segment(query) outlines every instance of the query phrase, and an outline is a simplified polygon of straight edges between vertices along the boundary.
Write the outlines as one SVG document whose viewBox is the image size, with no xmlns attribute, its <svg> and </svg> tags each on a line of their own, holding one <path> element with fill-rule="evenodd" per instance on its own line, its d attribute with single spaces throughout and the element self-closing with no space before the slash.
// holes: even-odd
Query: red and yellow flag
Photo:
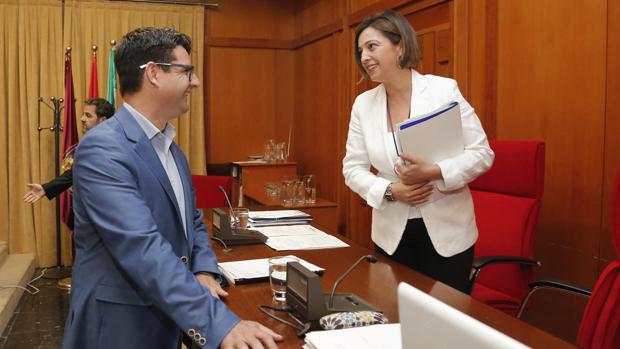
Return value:
<svg viewBox="0 0 620 349">
<path fill-rule="evenodd" d="M 78 136 L 75 105 L 75 97 L 73 85 L 71 56 L 67 54 L 65 62 L 65 95 L 63 139 L 63 163 L 73 157 L 73 153 L 78 143 Z M 73 229 L 73 216 L 71 206 L 71 191 L 67 190 L 60 194 L 60 198 L 61 221 L 67 225 L 71 229 Z"/>
<path fill-rule="evenodd" d="M 96 46 L 93 46 L 93 51 L 91 67 L 89 83 L 88 88 L 88 93 L 87 97 L 90 98 L 97 98 L 98 96 L 98 90 L 97 63 Z"/>
</svg>

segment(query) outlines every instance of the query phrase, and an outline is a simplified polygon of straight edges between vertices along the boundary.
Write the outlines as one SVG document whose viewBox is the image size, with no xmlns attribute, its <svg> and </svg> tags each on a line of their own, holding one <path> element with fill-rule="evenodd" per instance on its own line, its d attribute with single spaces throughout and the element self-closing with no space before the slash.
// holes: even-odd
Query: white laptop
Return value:
<svg viewBox="0 0 620 349">
<path fill-rule="evenodd" d="M 429 295 L 405 283 L 400 283 L 398 287 L 398 304 L 401 327 L 402 349 L 415 349 L 420 348 L 431 349 L 435 348 L 484 349 L 498 348 L 505 349 L 524 349 L 529 347 L 436 299 Z"/>
</svg>

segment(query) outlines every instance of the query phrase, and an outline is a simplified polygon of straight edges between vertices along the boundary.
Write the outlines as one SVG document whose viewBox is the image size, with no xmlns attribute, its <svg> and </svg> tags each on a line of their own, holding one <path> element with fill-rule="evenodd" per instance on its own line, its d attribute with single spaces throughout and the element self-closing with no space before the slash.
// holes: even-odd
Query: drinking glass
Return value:
<svg viewBox="0 0 620 349">
<path fill-rule="evenodd" d="M 296 190 L 296 180 L 294 179 L 288 178 L 283 180 L 280 192 L 280 198 L 283 206 L 288 207 L 293 206 L 295 200 Z"/>
<path fill-rule="evenodd" d="M 230 221 L 231 227 L 236 228 L 246 229 L 248 227 L 249 215 L 249 209 L 247 208 L 241 208 L 237 207 L 239 208 L 232 208 L 232 210 L 230 215 L 231 223 Z"/>
<path fill-rule="evenodd" d="M 286 298 L 287 264 L 291 262 L 299 262 L 299 260 L 293 256 L 280 256 L 276 257 L 269 258 L 269 277 L 273 298 L 276 302 L 285 302 Z"/>
<path fill-rule="evenodd" d="M 316 203 L 316 176 L 312 174 L 308 174 L 303 177 L 303 185 L 305 193 L 305 203 L 308 204 L 312 204 Z"/>
</svg>

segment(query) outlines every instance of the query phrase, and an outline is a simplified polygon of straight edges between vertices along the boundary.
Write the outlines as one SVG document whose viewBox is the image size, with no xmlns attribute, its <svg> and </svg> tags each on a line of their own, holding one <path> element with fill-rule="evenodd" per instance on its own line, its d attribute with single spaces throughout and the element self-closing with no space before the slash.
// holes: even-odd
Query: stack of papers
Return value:
<svg viewBox="0 0 620 349">
<path fill-rule="evenodd" d="M 277 251 L 290 250 L 307 250 L 348 247 L 349 245 L 336 237 L 326 233 L 310 225 L 292 225 L 290 226 L 279 226 L 259 227 L 255 229 L 259 231 L 264 235 L 268 237 L 266 244 L 273 249 Z"/>
<path fill-rule="evenodd" d="M 304 349 L 398 349 L 402 348 L 401 339 L 401 331 L 400 324 L 384 324 L 380 325 L 376 325 L 338 330 L 309 332 L 311 333 L 306 334 Z"/>
<path fill-rule="evenodd" d="M 255 227 L 279 225 L 288 225 L 307 224 L 312 221 L 312 216 L 299 210 L 279 210 L 275 211 L 253 211 L 249 213 L 249 222 L 251 227 Z"/>
<path fill-rule="evenodd" d="M 264 258 L 262 259 L 255 259 L 230 262 L 218 263 L 218 268 L 230 284 L 238 284 L 262 281 L 268 280 L 269 268 L 268 258 Z M 289 256 L 297 258 L 302 265 L 308 269 L 319 274 L 323 272 L 324 268 L 319 267 L 295 256 Z"/>
</svg>

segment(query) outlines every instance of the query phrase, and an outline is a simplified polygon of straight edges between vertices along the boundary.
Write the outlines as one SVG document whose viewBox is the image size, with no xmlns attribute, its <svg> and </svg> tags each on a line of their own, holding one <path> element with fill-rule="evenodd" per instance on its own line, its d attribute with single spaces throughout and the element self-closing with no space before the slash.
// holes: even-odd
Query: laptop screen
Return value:
<svg viewBox="0 0 620 349">
<path fill-rule="evenodd" d="M 436 348 L 484 349 L 498 348 L 507 349 L 524 349 L 529 347 L 438 300 L 427 294 L 405 283 L 400 283 L 398 287 L 398 304 L 401 327 L 402 349 L 427 348 L 431 349 Z"/>
</svg>

